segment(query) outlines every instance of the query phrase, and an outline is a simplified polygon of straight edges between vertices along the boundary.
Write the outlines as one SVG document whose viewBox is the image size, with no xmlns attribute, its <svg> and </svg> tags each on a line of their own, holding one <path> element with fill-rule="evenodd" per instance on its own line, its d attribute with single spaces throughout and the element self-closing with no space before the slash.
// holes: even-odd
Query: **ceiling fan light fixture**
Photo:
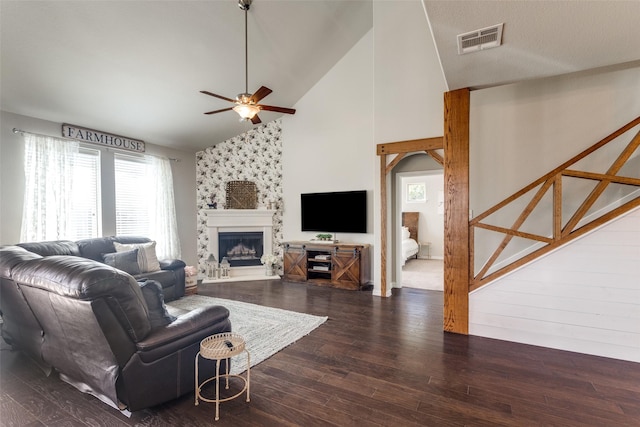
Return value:
<svg viewBox="0 0 640 427">
<path fill-rule="evenodd" d="M 260 108 L 257 105 L 253 104 L 241 103 L 237 103 L 232 109 L 241 116 L 241 121 L 251 120 L 255 116 L 260 112 Z"/>
<path fill-rule="evenodd" d="M 295 114 L 295 109 L 258 104 L 262 99 L 270 94 L 272 90 L 262 85 L 257 91 L 252 94 L 248 93 L 248 56 L 247 13 L 251 5 L 253 0 L 238 0 L 238 5 L 245 13 L 245 92 L 237 95 L 235 100 L 207 91 L 200 91 L 201 93 L 230 102 L 236 104 L 232 107 L 216 110 L 203 113 L 208 115 L 233 110 L 241 117 L 240 121 L 251 121 L 253 125 L 261 123 L 258 113 L 263 110 L 288 114 Z"/>
</svg>

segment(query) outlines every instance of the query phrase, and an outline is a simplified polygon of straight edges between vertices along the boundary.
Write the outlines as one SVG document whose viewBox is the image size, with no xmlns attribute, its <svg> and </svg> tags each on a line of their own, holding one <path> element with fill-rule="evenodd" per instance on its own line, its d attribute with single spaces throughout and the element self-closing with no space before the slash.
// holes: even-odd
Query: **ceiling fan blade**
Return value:
<svg viewBox="0 0 640 427">
<path fill-rule="evenodd" d="M 265 105 L 260 104 L 259 106 L 262 110 L 278 112 L 289 114 L 295 114 L 296 110 L 294 109 L 281 107 Z"/>
<path fill-rule="evenodd" d="M 207 95 L 215 97 L 221 99 L 231 102 L 234 102 L 235 104 L 235 100 L 219 95 L 206 91 L 200 91 L 200 93 L 207 94 Z"/>
<path fill-rule="evenodd" d="M 227 111 L 232 110 L 232 107 L 228 107 L 230 108 L 221 109 L 213 111 L 207 112 L 206 112 L 203 114 L 209 115 L 218 113 Z"/>
<path fill-rule="evenodd" d="M 255 103 L 259 102 L 262 99 L 268 95 L 273 91 L 265 86 L 261 86 L 251 97 L 251 101 Z"/>
<path fill-rule="evenodd" d="M 259 118 L 257 114 L 252 118 L 251 119 L 252 124 L 257 124 L 261 123 L 261 119 Z"/>
</svg>

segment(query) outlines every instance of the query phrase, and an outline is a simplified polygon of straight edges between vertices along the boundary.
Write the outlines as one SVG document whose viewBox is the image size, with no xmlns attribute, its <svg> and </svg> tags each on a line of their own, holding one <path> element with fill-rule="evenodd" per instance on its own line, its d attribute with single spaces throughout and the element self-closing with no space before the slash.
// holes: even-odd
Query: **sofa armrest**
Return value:
<svg viewBox="0 0 640 427">
<path fill-rule="evenodd" d="M 175 321 L 164 327 L 156 329 L 143 340 L 136 343 L 137 351 L 143 361 L 148 363 L 173 353 L 193 343 L 201 340 L 213 334 L 231 331 L 231 324 L 229 320 L 229 311 L 223 306 L 210 306 L 196 309 L 178 317 Z"/>
<path fill-rule="evenodd" d="M 162 270 L 175 270 L 177 269 L 186 267 L 186 263 L 184 261 L 177 259 L 168 259 L 164 260 L 159 260 L 159 263 Z"/>
</svg>

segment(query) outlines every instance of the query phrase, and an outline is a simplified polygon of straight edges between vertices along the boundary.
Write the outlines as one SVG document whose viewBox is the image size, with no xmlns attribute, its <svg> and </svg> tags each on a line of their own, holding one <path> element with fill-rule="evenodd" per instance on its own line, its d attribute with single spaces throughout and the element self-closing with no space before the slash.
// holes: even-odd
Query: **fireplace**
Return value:
<svg viewBox="0 0 640 427">
<path fill-rule="evenodd" d="M 226 257 L 229 262 L 231 267 L 237 267 L 261 265 L 260 259 L 263 253 L 263 232 L 218 232 L 219 261 Z"/>
<path fill-rule="evenodd" d="M 264 277 L 265 270 L 260 261 L 260 257 L 265 253 L 273 253 L 273 220 L 274 210 L 260 209 L 206 209 L 205 213 L 207 217 L 206 223 L 208 238 L 208 247 L 204 259 L 211 253 L 220 261 L 226 256 L 231 265 L 230 272 L 231 278 L 242 276 L 259 276 Z"/>
</svg>

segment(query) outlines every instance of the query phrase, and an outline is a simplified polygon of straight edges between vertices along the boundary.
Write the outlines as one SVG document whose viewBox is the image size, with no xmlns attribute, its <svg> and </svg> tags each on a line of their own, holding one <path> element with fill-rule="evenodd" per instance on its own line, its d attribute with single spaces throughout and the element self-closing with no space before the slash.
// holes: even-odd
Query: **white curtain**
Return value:
<svg viewBox="0 0 640 427">
<path fill-rule="evenodd" d="M 72 206 L 74 166 L 79 147 L 77 142 L 30 134 L 25 134 L 25 157 L 24 161 L 25 179 L 25 191 L 23 207 L 23 214 L 20 239 L 23 242 L 64 239 L 68 237 Z"/>
<path fill-rule="evenodd" d="M 158 257 L 162 259 L 181 259 L 181 249 L 177 229 L 177 224 L 171 165 L 169 159 L 152 156 L 145 156 L 149 166 L 147 169 L 147 183 L 149 191 L 149 205 L 150 209 L 149 214 L 149 229 L 153 237 L 157 243 L 156 249 Z"/>
</svg>

